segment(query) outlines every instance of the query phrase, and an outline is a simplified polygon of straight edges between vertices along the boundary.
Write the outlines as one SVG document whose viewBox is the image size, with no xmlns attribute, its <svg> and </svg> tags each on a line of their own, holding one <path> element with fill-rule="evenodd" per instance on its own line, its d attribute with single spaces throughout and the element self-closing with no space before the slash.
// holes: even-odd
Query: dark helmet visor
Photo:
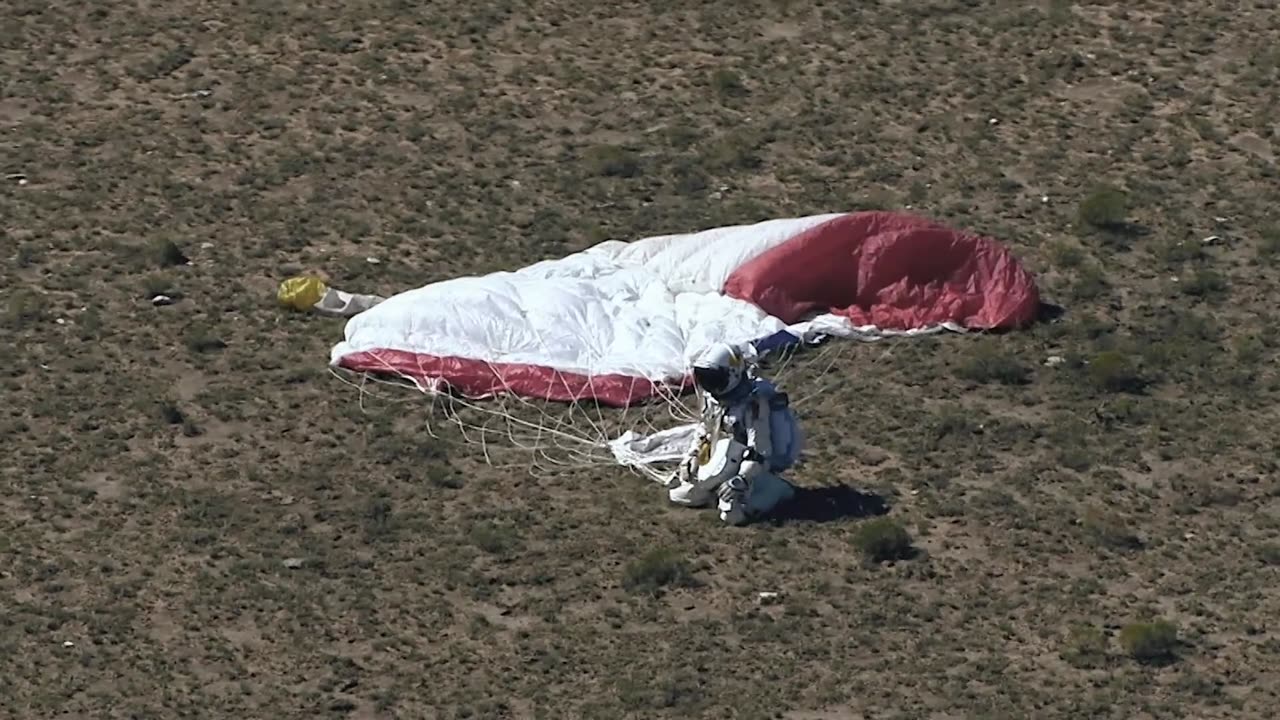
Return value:
<svg viewBox="0 0 1280 720">
<path fill-rule="evenodd" d="M 723 393 L 727 389 L 730 375 L 728 370 L 724 368 L 694 368 L 694 374 L 695 382 L 702 388 L 708 392 L 715 394 Z"/>
</svg>

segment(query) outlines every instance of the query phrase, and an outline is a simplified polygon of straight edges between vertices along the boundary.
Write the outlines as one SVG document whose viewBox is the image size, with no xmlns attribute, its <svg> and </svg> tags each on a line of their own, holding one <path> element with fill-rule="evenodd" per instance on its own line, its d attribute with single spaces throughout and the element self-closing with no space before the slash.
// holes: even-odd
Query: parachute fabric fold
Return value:
<svg viewBox="0 0 1280 720">
<path fill-rule="evenodd" d="M 816 310 L 846 317 L 855 325 L 904 330 L 950 322 L 971 329 L 994 329 L 1022 326 L 1035 318 L 1040 302 L 1032 276 L 994 239 L 953 230 L 918 217 L 884 212 L 866 212 L 844 215 L 817 226 L 747 262 L 725 281 L 724 293 L 748 301 L 789 324 Z"/>
<path fill-rule="evenodd" d="M 866 338 L 950 329 L 1005 329 L 1025 325 L 1036 317 L 1040 300 L 1032 276 L 998 241 L 958 231 L 909 215 L 883 211 L 816 215 L 647 238 L 628 243 L 611 240 L 566 257 L 545 260 L 517 270 L 446 280 L 397 294 L 349 319 L 343 340 L 332 349 L 331 364 L 352 371 L 394 375 L 414 381 L 425 390 L 449 390 L 475 399 L 502 393 L 560 401 L 591 400 L 624 407 L 650 398 L 670 385 L 685 386 L 690 362 L 707 346 L 717 341 L 773 347 L 829 335 Z"/>
</svg>

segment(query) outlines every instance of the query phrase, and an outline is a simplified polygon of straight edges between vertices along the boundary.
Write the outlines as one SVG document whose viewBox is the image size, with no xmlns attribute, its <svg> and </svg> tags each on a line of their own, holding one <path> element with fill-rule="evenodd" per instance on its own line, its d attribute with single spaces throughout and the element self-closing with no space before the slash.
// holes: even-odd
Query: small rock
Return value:
<svg viewBox="0 0 1280 720">
<path fill-rule="evenodd" d="M 366 258 L 367 262 L 371 264 L 379 264 L 381 261 L 377 258 L 373 257 L 370 257 Z"/>
<path fill-rule="evenodd" d="M 1042 195 L 1040 199 L 1043 205 L 1044 204 L 1048 204 L 1050 199 L 1048 195 Z"/>
<path fill-rule="evenodd" d="M 201 249 L 210 249 L 214 247 L 214 244 L 211 242 L 204 242 L 200 244 Z"/>
<path fill-rule="evenodd" d="M 777 603 L 780 598 L 779 592 L 762 591 L 758 593 L 757 598 L 760 603 L 765 605 Z"/>
<path fill-rule="evenodd" d="M 993 117 L 993 118 L 988 119 L 990 120 L 988 121 L 990 125 L 995 125 L 999 123 L 998 119 Z"/>
<path fill-rule="evenodd" d="M 283 567 L 290 569 L 299 569 L 304 566 L 305 562 L 302 558 L 286 558 L 283 562 Z"/>
<path fill-rule="evenodd" d="M 1065 358 L 1061 356 L 1054 355 L 1050 356 L 1045 360 L 1044 365 L 1050 367 L 1054 367 L 1062 364 L 1065 362 Z"/>
<path fill-rule="evenodd" d="M 63 642 L 63 647 L 68 648 L 74 647 L 74 642 L 69 640 Z"/>
<path fill-rule="evenodd" d="M 859 449 L 857 453 L 857 458 L 863 463 L 870 466 L 878 466 L 888 461 L 891 457 L 889 453 L 877 447 L 868 446 Z"/>
<path fill-rule="evenodd" d="M 153 297 L 151 301 L 154 306 L 164 306 L 173 304 L 173 300 L 170 296 L 161 294 Z"/>
<path fill-rule="evenodd" d="M 1206 245 L 1210 245 L 1219 244 L 1223 241 L 1223 237 L 1216 235 L 1212 235 L 1201 240 L 1202 244 Z"/>
</svg>

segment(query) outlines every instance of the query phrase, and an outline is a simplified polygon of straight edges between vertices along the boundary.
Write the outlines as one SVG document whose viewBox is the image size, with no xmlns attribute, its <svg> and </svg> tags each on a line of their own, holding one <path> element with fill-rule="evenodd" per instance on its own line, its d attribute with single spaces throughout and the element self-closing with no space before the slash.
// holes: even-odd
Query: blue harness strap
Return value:
<svg viewBox="0 0 1280 720">
<path fill-rule="evenodd" d="M 748 401 L 756 396 L 767 399 L 770 410 L 769 425 L 773 451 L 769 460 L 770 471 L 777 472 L 787 470 L 795 464 L 801 449 L 799 427 L 793 412 L 789 405 L 789 398 L 785 392 L 780 392 L 772 382 L 761 378 L 752 378 L 747 382 L 741 383 L 728 400 L 734 403 Z"/>
</svg>

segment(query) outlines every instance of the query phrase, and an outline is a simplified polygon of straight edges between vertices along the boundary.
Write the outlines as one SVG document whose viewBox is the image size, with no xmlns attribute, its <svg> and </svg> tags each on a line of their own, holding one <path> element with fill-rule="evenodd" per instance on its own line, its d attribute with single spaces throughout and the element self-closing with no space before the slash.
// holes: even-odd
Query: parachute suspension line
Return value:
<svg viewBox="0 0 1280 720">
<path fill-rule="evenodd" d="M 800 350 L 791 350 L 786 358 L 776 372 L 771 374 L 775 383 L 782 383 L 790 370 L 794 367 L 793 362 Z M 815 360 L 819 360 L 832 350 L 829 344 L 825 347 L 819 348 Z"/>
<path fill-rule="evenodd" d="M 637 386 L 647 383 L 652 403 L 628 404 L 607 415 L 588 385 L 584 392 L 574 392 L 564 375 L 557 372 L 552 380 L 570 399 L 562 413 L 549 412 L 546 405 L 514 392 L 507 374 L 492 363 L 486 363 L 501 389 L 481 397 L 498 399 L 496 405 L 474 403 L 470 397 L 453 395 L 437 381 L 400 374 L 384 362 L 386 372 L 394 379 L 389 380 L 373 372 L 362 373 L 356 383 L 331 368 L 330 373 L 359 392 L 361 412 L 369 412 L 366 397 L 392 402 L 410 402 L 378 393 L 374 388 L 381 385 L 411 386 L 431 398 L 431 416 L 438 408 L 468 444 L 479 444 L 485 464 L 494 467 L 524 468 L 537 475 L 568 468 L 617 467 L 617 459 L 610 450 L 610 441 L 623 434 L 622 429 L 646 430 L 655 434 L 671 427 L 656 427 L 654 410 L 683 425 L 701 422 L 701 417 L 682 396 L 686 382 L 650 381 L 640 372 L 630 373 L 628 396 L 633 396 Z M 824 379 L 855 345 L 851 343 L 818 342 L 826 345 L 802 364 L 798 355 L 807 354 L 804 347 L 788 348 L 773 377 L 777 383 L 814 363 L 822 368 L 804 383 Z M 899 343 L 908 338 L 933 332 L 856 333 L 850 338 L 866 342 L 889 342 L 881 358 L 891 355 Z M 531 455 L 529 464 L 499 463 L 493 449 L 498 438 Z M 660 483 L 671 473 L 656 469 L 665 463 L 637 463 L 624 466 Z M 839 380 L 835 380 L 791 403 L 798 407 L 829 391 Z M 424 425 L 430 437 L 439 438 L 429 416 Z M 573 407 L 582 402 L 595 402 L 595 411 Z M 477 414 L 482 420 L 468 421 L 459 410 Z M 609 433 L 611 419 L 617 420 L 620 432 Z M 520 413 L 520 409 L 532 413 L 532 419 Z"/>
<path fill-rule="evenodd" d="M 571 435 L 550 431 L 546 428 L 515 417 L 511 414 L 492 410 L 458 398 L 451 398 L 452 401 L 465 408 L 490 417 L 483 428 L 470 424 L 472 430 L 480 429 L 482 438 L 487 434 L 499 435 L 503 434 L 487 428 L 488 423 L 497 418 L 502 418 L 508 425 L 508 431 L 504 436 L 514 445 L 520 449 L 531 453 L 534 457 L 534 467 L 541 468 L 539 458 L 553 465 L 568 467 L 580 466 L 581 462 L 577 464 L 557 461 L 546 454 L 538 439 L 539 444 L 532 447 L 520 441 L 511 425 L 524 425 L 540 433 L 547 432 L 552 435 L 579 442 L 583 441 Z M 468 425 L 457 413 L 452 413 L 452 418 L 464 433 Z M 563 446 L 558 446 L 571 454 L 582 458 L 581 451 Z M 517 467 L 513 464 L 505 467 Z"/>
<path fill-rule="evenodd" d="M 557 442 L 557 447 L 584 462 L 589 462 L 593 465 L 611 465 L 616 462 L 611 453 L 605 453 L 611 439 L 622 434 L 620 430 L 609 433 L 607 420 L 597 398 L 593 396 L 592 401 L 595 406 L 595 418 L 585 409 L 581 410 L 582 417 L 591 427 L 594 434 L 593 440 L 582 438 L 601 454 L 596 457 L 587 456 L 579 449 L 567 448 Z M 665 383 L 645 380 L 653 390 L 653 396 L 665 402 L 668 413 L 673 419 L 690 421 L 697 420 L 678 401 Z M 562 375 L 557 373 L 556 377 L 568 396 L 579 402 L 583 400 L 582 394 L 573 392 Z M 634 410 L 629 403 L 622 408 L 619 424 L 626 428 L 628 418 Z M 631 373 L 628 397 L 633 397 L 641 373 Z M 601 354 L 595 350 L 589 364 L 588 373 L 594 376 L 594 364 Z M 574 425 L 574 402 L 570 404 L 566 412 L 570 426 Z M 517 402 L 533 408 L 532 403 L 517 394 L 513 394 Z M 653 431 L 657 431 L 650 418 L 642 417 L 642 421 Z M 550 351 L 544 338 L 540 335 L 534 335 L 545 350 Z M 544 418 L 551 419 L 545 412 L 538 409 Z M 563 419 L 555 429 L 559 430 L 563 425 Z"/>
<path fill-rule="evenodd" d="M 575 427 L 572 402 L 569 406 L 568 412 L 555 418 L 539 405 L 512 391 L 511 384 L 500 370 L 491 363 L 486 363 L 487 368 L 501 384 L 505 391 L 492 393 L 497 399 L 499 407 L 497 411 L 464 402 L 458 403 L 467 408 L 486 415 L 502 417 L 507 425 L 507 437 L 513 445 L 532 454 L 556 465 L 562 465 L 548 456 L 542 444 L 547 437 L 556 447 L 581 461 L 591 459 L 583 454 L 581 448 L 572 448 L 565 445 L 563 441 L 568 441 L 594 448 L 605 446 L 601 429 L 583 412 L 584 418 L 595 433 L 594 438 L 573 433 L 568 429 Z M 531 410 L 541 418 L 540 422 L 535 423 L 518 418 L 508 405 L 512 400 Z M 533 439 L 524 442 L 517 438 L 516 425 L 533 431 Z M 565 389 L 571 396 L 575 396 L 565 383 Z M 455 415 L 455 422 L 461 420 Z"/>
<path fill-rule="evenodd" d="M 448 396 L 449 400 L 465 408 L 487 416 L 504 418 L 508 423 L 525 427 L 539 433 L 546 432 L 559 439 L 590 446 L 595 445 L 591 441 L 563 432 L 547 428 L 513 416 L 512 414 L 499 412 L 480 406 L 458 397 Z M 475 443 L 465 431 L 479 432 L 482 436 L 486 433 L 500 434 L 486 427 L 482 427 L 467 423 L 453 410 L 446 408 L 445 413 L 458 427 L 466 443 Z M 414 378 L 407 378 L 421 393 L 433 396 L 444 395 L 433 387 L 428 387 Z M 522 446 L 511 431 L 507 436 L 513 443 Z M 400 375 L 390 365 L 384 363 L 388 372 L 393 375 Z"/>
<path fill-rule="evenodd" d="M 329 372 L 340 382 L 359 391 L 359 406 L 362 413 L 366 414 L 370 411 L 364 402 L 366 397 L 372 397 L 388 403 L 406 403 L 411 401 L 376 392 L 370 389 L 368 385 L 384 385 L 403 388 L 411 385 L 428 396 L 431 403 L 431 411 L 436 411 L 442 395 L 423 388 L 418 382 L 407 382 L 385 379 L 369 372 L 359 373 L 360 380 L 358 383 L 351 380 L 342 373 L 330 368 Z M 427 434 L 434 439 L 441 440 L 430 420 L 430 411 L 424 423 Z M 492 465 L 487 448 L 482 436 L 482 449 L 486 456 L 486 460 Z M 466 439 L 466 427 L 464 424 L 459 430 Z M 514 464 L 502 467 L 515 467 Z"/>
<path fill-rule="evenodd" d="M 663 383 L 655 385 L 657 396 L 665 401 L 669 416 L 676 421 L 686 423 L 698 421 L 700 416 L 693 411 L 681 400 L 671 385 Z"/>
<path fill-rule="evenodd" d="M 459 402 L 465 406 L 479 412 L 502 417 L 508 424 L 509 430 L 508 437 L 514 445 L 528 451 L 554 465 L 576 467 L 581 467 L 583 463 L 591 465 L 602 463 L 602 458 L 594 458 L 585 452 L 582 445 L 589 449 L 595 449 L 601 445 L 590 439 L 574 435 L 546 425 L 523 420 L 510 411 L 503 402 L 501 413 L 469 403 Z M 579 462 L 576 463 L 560 462 L 548 456 L 541 442 L 544 434 L 548 435 L 557 448 Z M 535 433 L 532 448 L 516 438 L 516 433 L 512 425 L 520 425 L 532 429 Z M 535 405 L 519 395 L 512 394 L 504 397 L 513 399 L 519 403 L 533 408 L 546 418 L 551 417 Z M 563 443 L 566 439 L 579 443 L 579 447 L 571 447 Z"/>
<path fill-rule="evenodd" d="M 545 420 L 555 424 L 554 431 L 565 432 L 561 429 L 566 425 L 563 417 L 559 418 L 553 417 L 544 409 L 516 393 L 511 392 L 509 383 L 491 366 L 490 368 L 503 382 L 508 392 L 500 397 L 499 402 L 501 408 L 505 411 L 503 414 L 513 419 L 515 414 L 508 412 L 507 400 L 513 399 L 522 405 L 535 411 Z M 544 423 L 537 426 L 537 439 L 540 440 L 544 430 L 548 429 Z M 572 416 L 567 425 L 572 426 Z"/>
<path fill-rule="evenodd" d="M 606 424 L 600 409 L 598 399 L 593 398 L 599 425 L 592 421 L 587 411 L 583 409 L 583 415 L 596 434 L 596 444 L 601 445 L 608 442 L 602 428 Z M 590 349 L 591 353 L 588 363 L 588 376 L 595 377 L 595 364 L 601 354 L 599 350 L 592 345 Z M 542 335 L 536 328 L 531 328 L 535 338 L 542 345 L 542 349 L 550 354 L 551 348 Z M 555 372 L 554 376 L 559 379 L 566 393 L 573 397 L 572 392 L 562 373 Z M 572 413 L 572 408 L 581 398 L 575 396 L 575 402 L 570 404 L 570 413 Z"/>
</svg>

